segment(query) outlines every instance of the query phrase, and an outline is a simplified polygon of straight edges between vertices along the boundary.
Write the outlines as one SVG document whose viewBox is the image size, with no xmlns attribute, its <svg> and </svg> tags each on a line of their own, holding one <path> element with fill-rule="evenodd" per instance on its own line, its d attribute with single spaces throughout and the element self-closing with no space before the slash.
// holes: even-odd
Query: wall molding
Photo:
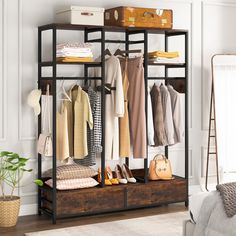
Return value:
<svg viewBox="0 0 236 236">
<path fill-rule="evenodd" d="M 23 13 L 23 0 L 18 0 L 18 82 L 19 80 L 18 85 L 18 137 L 19 141 L 34 141 L 37 139 L 36 136 L 23 136 L 22 133 L 22 94 L 23 72 L 23 59 L 22 61 L 23 53 L 23 33 L 22 35 L 23 27 L 23 19 L 22 21 Z"/>
<path fill-rule="evenodd" d="M 25 205 L 21 205 L 20 210 L 19 216 L 32 215 L 36 215 L 37 213 L 37 204 L 23 204 Z"/>
<path fill-rule="evenodd" d="M 2 116 L 1 131 L 0 142 L 5 142 L 7 138 L 7 108 L 6 110 L 7 104 L 7 98 L 6 94 L 7 86 L 7 42 L 7 31 L 6 33 L 7 25 L 7 0 L 3 0 L 1 1 L 2 7 L 2 46 L 1 44 L 2 50 L 2 57 L 1 55 L 2 63 L 2 74 L 1 72 L 2 82 L 1 100 L 2 111 L 3 115 Z"/>
<path fill-rule="evenodd" d="M 230 2 L 209 1 L 208 1 L 205 0 L 201 1 L 201 42 L 202 40 L 201 47 L 201 103 L 202 105 L 205 99 L 206 99 L 206 95 L 204 89 L 204 82 L 205 78 L 204 73 L 204 51 L 205 47 L 204 40 L 204 33 L 205 27 L 204 20 L 205 22 L 204 14 L 205 8 L 206 6 L 210 6 L 215 7 L 213 6 L 226 7 L 236 7 L 236 3 Z M 208 126 L 209 116 L 207 122 L 204 122 L 205 114 L 204 106 L 201 106 L 201 131 L 208 131 L 209 127 Z M 210 110 L 210 105 L 209 108 Z"/>
</svg>

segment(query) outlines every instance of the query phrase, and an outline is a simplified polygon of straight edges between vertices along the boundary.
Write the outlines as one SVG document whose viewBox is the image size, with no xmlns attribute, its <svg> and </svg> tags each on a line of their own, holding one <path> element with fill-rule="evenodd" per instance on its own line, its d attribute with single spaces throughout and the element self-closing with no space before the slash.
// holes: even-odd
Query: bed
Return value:
<svg viewBox="0 0 236 236">
<path fill-rule="evenodd" d="M 190 219 L 184 222 L 183 231 L 183 236 L 236 236 L 236 215 L 232 217 L 229 217 L 226 215 L 222 199 L 218 191 L 213 191 L 211 192 L 203 193 L 195 195 L 190 198 Z"/>
</svg>

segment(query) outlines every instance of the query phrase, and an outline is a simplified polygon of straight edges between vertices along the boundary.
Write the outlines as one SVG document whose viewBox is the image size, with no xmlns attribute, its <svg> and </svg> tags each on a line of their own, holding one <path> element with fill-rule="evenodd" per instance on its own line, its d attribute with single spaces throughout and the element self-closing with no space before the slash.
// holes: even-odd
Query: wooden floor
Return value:
<svg viewBox="0 0 236 236">
<path fill-rule="evenodd" d="M 58 220 L 56 225 L 52 224 L 50 219 L 46 216 L 39 216 L 35 215 L 31 216 L 23 216 L 19 218 L 18 222 L 16 227 L 10 228 L 0 228 L 0 236 L 23 236 L 27 232 L 32 232 L 52 229 L 68 227 L 98 223 L 134 218 L 149 216 L 177 212 L 183 211 L 187 210 L 182 202 L 181 204 L 174 204 L 152 208 L 143 209 L 127 211 L 109 214 L 103 214 L 92 216 L 88 216 L 77 218 Z"/>
</svg>

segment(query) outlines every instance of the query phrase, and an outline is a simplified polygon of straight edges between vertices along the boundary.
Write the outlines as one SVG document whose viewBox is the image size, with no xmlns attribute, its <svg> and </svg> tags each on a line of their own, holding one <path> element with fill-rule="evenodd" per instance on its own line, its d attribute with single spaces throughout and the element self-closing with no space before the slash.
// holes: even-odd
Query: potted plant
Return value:
<svg viewBox="0 0 236 236">
<path fill-rule="evenodd" d="M 8 227 L 15 226 L 18 218 L 20 206 L 20 197 L 14 195 L 14 190 L 18 187 L 21 180 L 25 172 L 30 172 L 33 170 L 25 168 L 26 164 L 29 159 L 21 157 L 16 153 L 4 151 L 0 153 L 0 186 L 1 190 L 0 201 L 0 227 Z M 6 195 L 4 185 L 10 186 L 10 194 Z"/>
</svg>

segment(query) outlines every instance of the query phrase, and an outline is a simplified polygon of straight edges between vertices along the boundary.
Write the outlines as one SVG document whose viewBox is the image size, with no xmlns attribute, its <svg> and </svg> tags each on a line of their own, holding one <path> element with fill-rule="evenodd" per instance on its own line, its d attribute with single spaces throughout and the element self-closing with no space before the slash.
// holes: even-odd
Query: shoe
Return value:
<svg viewBox="0 0 236 236">
<path fill-rule="evenodd" d="M 120 165 L 117 164 L 115 170 L 117 177 L 119 181 L 119 183 L 123 184 L 127 184 L 128 182 L 124 175 L 120 166 Z"/>
<path fill-rule="evenodd" d="M 119 184 L 119 181 L 116 175 L 114 174 L 113 173 L 110 167 L 108 165 L 105 170 L 107 174 L 108 178 L 113 185 L 115 185 Z"/>
<path fill-rule="evenodd" d="M 135 178 L 134 178 L 132 173 L 128 166 L 126 164 L 123 164 L 122 168 L 123 166 L 123 171 L 124 175 L 130 184 L 131 183 L 136 183 L 137 182 Z"/>
<path fill-rule="evenodd" d="M 106 170 L 105 173 L 105 185 L 110 186 L 112 185 L 112 183 L 109 179 Z M 98 172 L 98 182 L 101 183 L 102 182 L 101 179 L 102 179 L 101 176 L 101 171 L 99 167 Z"/>
</svg>

